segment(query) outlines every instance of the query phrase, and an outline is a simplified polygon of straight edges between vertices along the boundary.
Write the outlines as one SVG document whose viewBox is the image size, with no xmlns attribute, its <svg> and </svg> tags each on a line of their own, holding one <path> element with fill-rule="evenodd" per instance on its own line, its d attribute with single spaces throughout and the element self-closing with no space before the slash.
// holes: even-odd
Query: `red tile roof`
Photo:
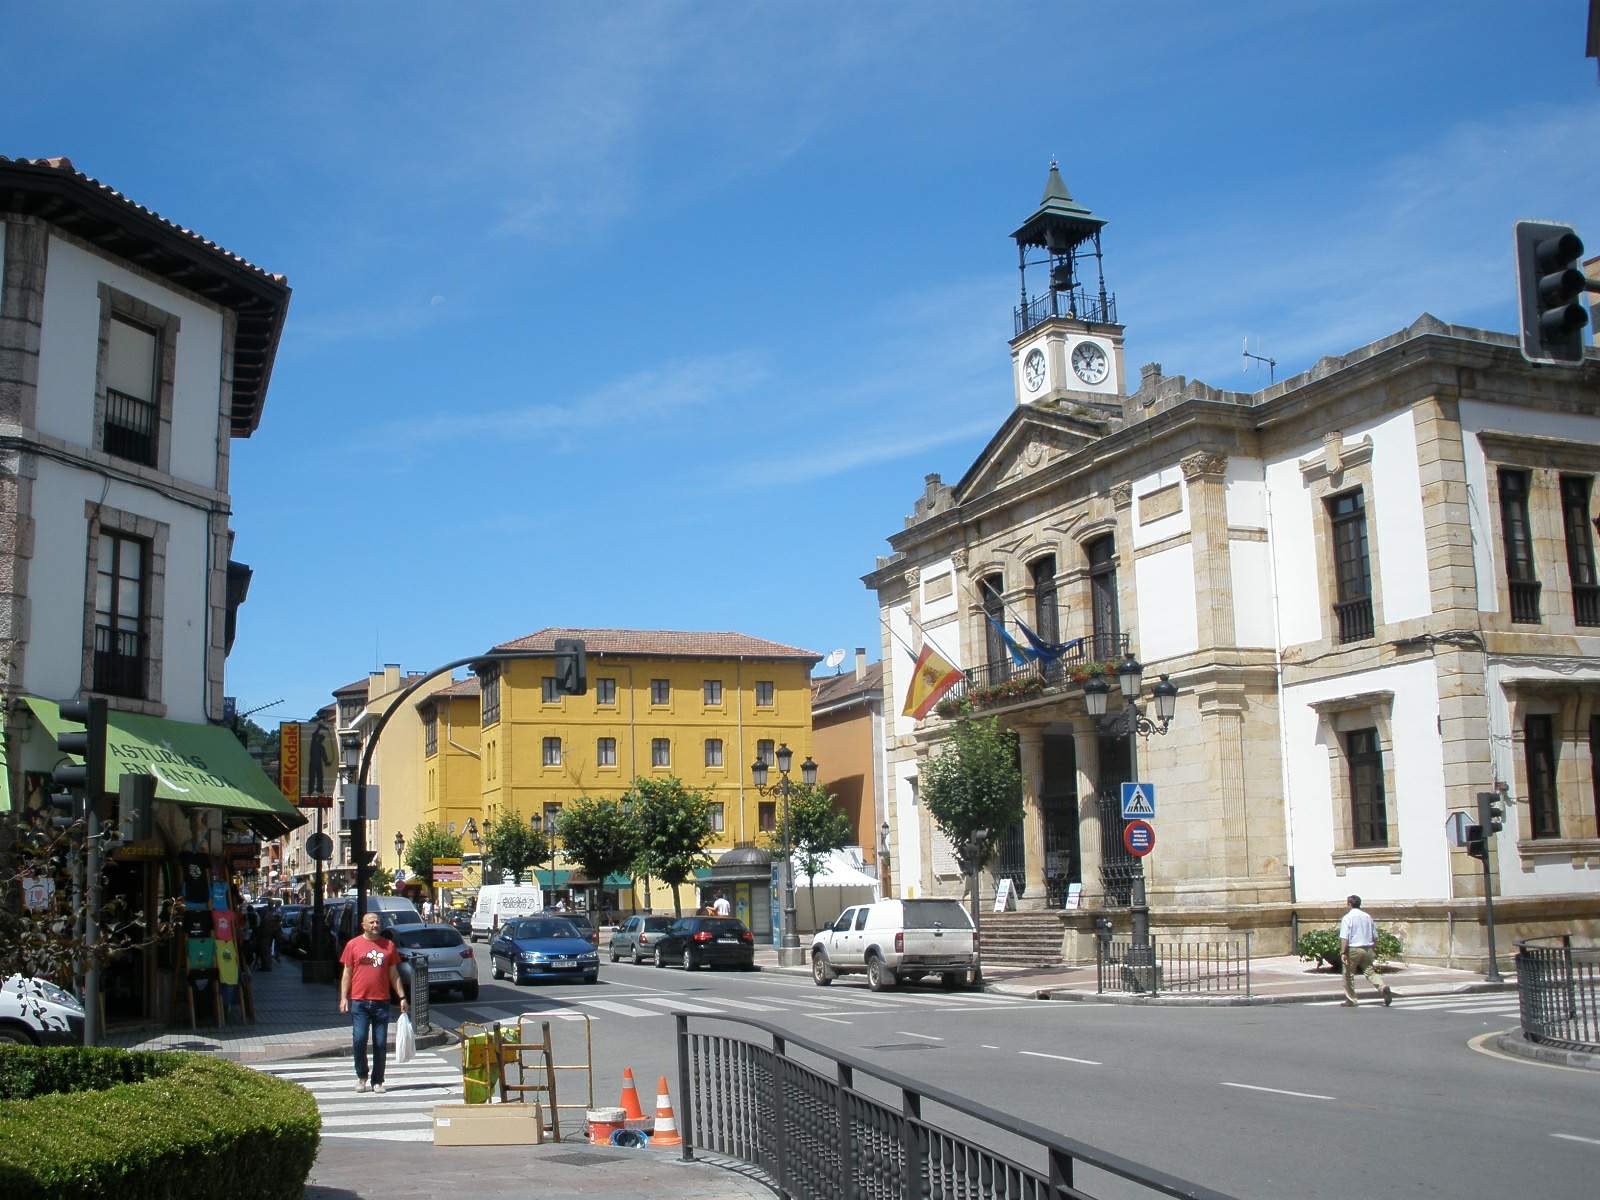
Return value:
<svg viewBox="0 0 1600 1200">
<path fill-rule="evenodd" d="M 526 650 L 553 651 L 556 638 L 581 638 L 585 643 L 587 652 L 592 655 L 704 658 L 796 659 L 815 664 L 822 656 L 812 651 L 733 632 L 702 632 L 549 627 L 492 648 L 497 651 Z"/>
<path fill-rule="evenodd" d="M 477 676 L 468 676 L 434 692 L 419 696 L 414 704 L 419 708 L 429 705 L 440 699 L 467 697 L 478 698 L 481 693 L 480 681 Z"/>
<path fill-rule="evenodd" d="M 841 674 L 816 677 L 811 680 L 812 703 L 813 709 L 839 704 L 848 700 L 865 698 L 881 691 L 883 666 L 882 661 L 866 666 L 863 678 L 859 682 L 853 669 L 845 670 Z"/>
</svg>

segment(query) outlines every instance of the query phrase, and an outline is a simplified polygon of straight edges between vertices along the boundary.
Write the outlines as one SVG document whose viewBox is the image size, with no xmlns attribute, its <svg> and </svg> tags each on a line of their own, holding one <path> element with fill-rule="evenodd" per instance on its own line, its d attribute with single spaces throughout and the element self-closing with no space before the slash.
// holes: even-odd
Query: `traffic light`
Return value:
<svg viewBox="0 0 1600 1200">
<path fill-rule="evenodd" d="M 79 763 L 63 762 L 54 767 L 52 778 L 57 788 L 78 793 L 92 803 L 105 791 L 105 758 L 107 715 L 107 705 L 104 699 L 62 702 L 59 709 L 62 720 L 83 726 L 82 730 L 67 730 L 58 734 L 56 741 L 60 753 L 78 758 Z"/>
<path fill-rule="evenodd" d="M 1503 829 L 1504 808 L 1500 794 L 1496 792 L 1479 792 L 1477 796 L 1478 822 L 1467 826 L 1467 851 L 1470 856 L 1486 861 L 1488 856 L 1488 838 Z"/>
<path fill-rule="evenodd" d="M 555 643 L 555 668 L 558 694 L 569 695 L 585 695 L 587 690 L 586 648 L 582 639 L 556 638 Z"/>
<path fill-rule="evenodd" d="M 1588 285 L 1579 263 L 1585 247 L 1571 226 L 1535 221 L 1516 221 L 1514 235 L 1521 324 L 1521 352 L 1529 362 L 1544 364 L 1575 364 L 1584 361 L 1584 331 L 1589 327 L 1589 315 L 1581 300 Z"/>
<path fill-rule="evenodd" d="M 1478 824 L 1469 824 L 1466 828 L 1466 838 L 1465 847 L 1467 852 L 1470 856 L 1480 860 L 1487 860 L 1487 845 L 1482 826 Z"/>
</svg>

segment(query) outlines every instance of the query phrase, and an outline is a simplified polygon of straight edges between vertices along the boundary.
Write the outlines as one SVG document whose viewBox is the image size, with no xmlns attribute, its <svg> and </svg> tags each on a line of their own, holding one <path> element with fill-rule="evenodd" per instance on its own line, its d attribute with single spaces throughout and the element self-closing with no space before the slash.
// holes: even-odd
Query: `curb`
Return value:
<svg viewBox="0 0 1600 1200">
<path fill-rule="evenodd" d="M 1162 995 L 1152 996 L 1088 992 L 1066 989 L 1042 989 L 1032 992 L 1005 992 L 1001 993 L 1040 1000 L 1139 1006 L 1204 1007 L 1244 1007 L 1287 1004 L 1305 1004 L 1341 999 L 1342 992 L 1317 992 L 1259 996 L 1217 995 Z M 1475 983 L 1430 989 L 1396 991 L 1396 997 L 1414 998 L 1516 992 L 1516 984 Z"/>
<path fill-rule="evenodd" d="M 1492 1048 L 1505 1055 L 1536 1062 L 1576 1069 L 1600 1071 L 1600 1054 L 1569 1050 L 1545 1045 L 1528 1040 L 1520 1029 L 1507 1030 L 1489 1037 L 1488 1043 Z"/>
<path fill-rule="evenodd" d="M 458 1044 L 459 1040 L 454 1031 L 441 1026 L 432 1026 L 430 1031 L 416 1036 L 416 1049 L 420 1051 Z M 352 1052 L 350 1045 L 346 1042 L 335 1045 L 329 1045 L 325 1043 L 317 1043 L 317 1049 L 305 1052 L 302 1057 L 313 1058 L 348 1057 Z"/>
</svg>

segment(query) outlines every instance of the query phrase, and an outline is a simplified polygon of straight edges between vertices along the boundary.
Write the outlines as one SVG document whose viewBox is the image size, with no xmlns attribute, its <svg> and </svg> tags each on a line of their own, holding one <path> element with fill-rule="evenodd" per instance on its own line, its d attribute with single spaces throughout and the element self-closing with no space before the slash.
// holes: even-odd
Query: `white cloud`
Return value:
<svg viewBox="0 0 1600 1200">
<path fill-rule="evenodd" d="M 866 467 L 907 458 L 941 446 L 991 436 L 999 423 L 993 417 L 949 429 L 909 434 L 906 426 L 892 426 L 851 432 L 849 444 L 841 445 L 819 444 L 804 454 L 748 466 L 732 473 L 728 479 L 729 486 L 740 488 L 767 483 L 792 483 L 814 481 Z"/>
</svg>

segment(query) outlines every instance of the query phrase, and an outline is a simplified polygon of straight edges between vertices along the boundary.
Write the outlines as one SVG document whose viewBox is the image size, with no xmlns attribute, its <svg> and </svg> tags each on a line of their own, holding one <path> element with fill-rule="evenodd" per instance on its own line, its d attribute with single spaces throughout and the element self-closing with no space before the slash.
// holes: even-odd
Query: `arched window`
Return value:
<svg viewBox="0 0 1600 1200">
<path fill-rule="evenodd" d="M 996 683 L 1009 679 L 1009 656 L 1000 632 L 1005 620 L 1003 596 L 1004 580 L 1001 574 L 997 573 L 981 578 L 979 588 L 986 619 L 984 623 L 987 669 L 990 681 Z"/>
<path fill-rule="evenodd" d="M 1102 661 L 1120 656 L 1120 621 L 1114 536 L 1106 535 L 1090 543 L 1087 548 L 1089 563 L 1095 658 Z"/>
<path fill-rule="evenodd" d="M 1051 555 L 1036 560 L 1031 566 L 1034 605 L 1035 631 L 1043 641 L 1054 643 L 1060 641 L 1055 557 Z"/>
</svg>

